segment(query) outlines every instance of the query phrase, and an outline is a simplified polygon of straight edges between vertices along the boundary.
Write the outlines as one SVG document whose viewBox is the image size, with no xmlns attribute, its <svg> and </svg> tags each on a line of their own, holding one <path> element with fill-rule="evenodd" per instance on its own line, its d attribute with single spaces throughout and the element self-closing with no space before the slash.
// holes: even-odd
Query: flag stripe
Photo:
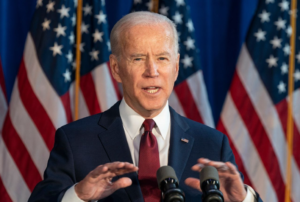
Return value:
<svg viewBox="0 0 300 202">
<path fill-rule="evenodd" d="M 3 184 L 12 201 L 18 202 L 19 201 L 27 201 L 29 197 L 30 193 L 30 191 L 19 171 L 12 157 L 8 151 L 6 146 L 2 138 L 2 136 L 0 136 L 0 167 L 0 175 L 2 179 Z M 2 201 L 7 202 L 3 200 L 2 199 L 3 195 L 0 195 L 0 201 Z"/>
<path fill-rule="evenodd" d="M 174 90 L 177 95 L 178 100 L 179 100 L 184 111 L 187 117 L 193 120 L 198 122 L 203 123 L 203 120 L 198 110 L 197 111 L 197 106 L 194 100 L 191 92 L 188 85 L 187 81 L 186 80 L 182 82 L 174 87 Z"/>
<path fill-rule="evenodd" d="M 114 88 L 117 95 L 118 100 L 121 100 L 122 99 L 122 95 L 118 86 L 118 85 L 117 81 L 113 78 L 110 65 L 110 62 L 107 62 L 107 65 L 110 75 Z"/>
<path fill-rule="evenodd" d="M 255 67 L 247 49 L 245 45 L 243 45 L 241 51 L 237 66 L 237 73 L 244 85 L 243 85 L 246 90 L 256 112 L 267 134 L 279 162 L 281 177 L 282 175 L 283 180 L 286 180 L 286 152 L 287 146 L 286 144 L 284 132 L 282 128 L 280 120 L 278 116 L 277 111 L 266 89 L 260 79 L 260 77 Z M 300 175 L 299 170 L 293 167 L 297 164 L 294 162 L 294 157 L 292 160 L 293 178 L 297 179 Z M 292 193 L 293 196 L 297 196 L 300 193 L 296 191 Z M 294 202 L 299 198 L 293 198 Z"/>
<path fill-rule="evenodd" d="M 5 188 L 1 178 L 1 174 L 0 176 L 0 200 L 3 202 L 12 202 L 12 201 Z"/>
<path fill-rule="evenodd" d="M 244 85 L 243 85 L 247 92 L 255 109 L 255 111 L 258 115 L 261 123 L 266 131 L 270 141 L 271 141 L 273 150 L 275 151 L 277 158 L 279 162 L 281 176 L 285 179 L 286 171 L 286 143 L 283 130 L 276 110 L 272 102 L 266 89 L 261 81 L 258 73 L 248 52 L 245 45 L 243 45 L 240 56 L 238 62 L 237 69 L 237 73 Z"/>
<path fill-rule="evenodd" d="M 282 177 L 277 175 L 280 171 L 279 163 L 276 156 L 267 134 L 257 114 L 245 89 L 243 84 L 237 74 L 235 73 L 232 84 L 231 88 L 231 92 L 232 99 L 244 123 L 246 123 L 246 126 L 251 136 L 250 136 L 256 148 L 268 174 L 276 191 L 279 201 L 284 201 L 284 192 L 281 191 L 286 189 Z M 248 112 L 251 112 L 251 116 L 248 115 Z"/>
<path fill-rule="evenodd" d="M 7 101 L 7 98 L 5 86 L 6 86 L 5 83 L 3 70 L 1 62 L 1 57 L 0 60 L 0 93 L 1 95 L 1 90 L 3 94 Z"/>
<path fill-rule="evenodd" d="M 9 116 L 13 126 L 19 136 L 27 149 L 41 176 L 43 174 L 47 160 L 49 156 L 49 151 L 46 144 L 28 113 L 25 108 L 20 97 L 18 86 L 18 80 L 16 80 L 12 96 L 11 102 L 11 106 L 8 116 Z M 54 134 L 53 137 L 54 139 Z"/>
<path fill-rule="evenodd" d="M 169 100 L 169 105 L 179 114 L 182 116 L 186 116 L 185 115 L 184 111 L 181 105 L 175 92 L 173 90 L 170 96 L 168 102 Z"/>
<path fill-rule="evenodd" d="M 247 128 L 245 123 L 240 116 L 240 113 L 236 107 L 233 101 L 230 92 L 226 98 L 223 111 L 221 115 L 221 120 L 225 128 L 228 132 L 233 143 L 245 165 L 245 169 L 247 172 L 254 187 L 261 193 L 261 197 L 266 201 L 279 201 L 276 194 L 277 194 L 272 185 L 272 181 L 268 175 L 268 171 L 266 170 L 262 161 L 254 143 L 250 136 L 250 133 Z"/>
<path fill-rule="evenodd" d="M 6 103 L 6 99 L 4 93 L 0 87 L 0 132 L 1 134 L 3 124 L 6 114 L 8 108 Z"/>
<path fill-rule="evenodd" d="M 285 138 L 287 138 L 287 111 L 286 111 L 288 103 L 287 104 L 287 100 L 283 100 L 275 106 L 279 115 L 280 120 L 282 125 L 283 131 L 285 131 Z M 300 153 L 298 147 L 299 144 L 300 146 L 300 135 L 297 127 L 296 126 L 295 121 L 294 123 L 294 127 L 293 144 L 293 155 L 298 168 L 300 168 Z"/>
<path fill-rule="evenodd" d="M 45 75 L 43 71 L 37 58 L 36 52 L 32 38 L 30 32 L 27 37 L 24 54 L 24 60 L 26 71 L 31 73 L 28 75 L 28 79 L 33 90 L 38 99 L 46 111 L 56 129 L 63 125 L 67 124 L 67 117 L 64 106 L 61 99 L 52 87 L 48 79 Z"/>
<path fill-rule="evenodd" d="M 209 105 L 205 84 L 203 78 L 202 71 L 199 70 L 188 78 L 187 80 L 188 86 L 192 95 L 194 101 L 196 105 L 199 112 L 200 112 L 201 116 L 203 119 L 203 123 L 211 127 L 215 127 L 214 124 L 212 115 L 210 107 L 208 107 Z"/>
<path fill-rule="evenodd" d="M 299 89 L 295 91 L 293 95 L 293 115 L 295 123 L 298 129 L 299 132 L 300 130 L 300 106 L 299 102 L 300 98 L 300 89 Z"/>
<path fill-rule="evenodd" d="M 65 95 L 60 96 L 61 103 L 63 104 L 66 116 L 67 122 L 69 123 L 73 121 L 72 112 L 70 105 L 71 99 L 70 100 L 70 95 L 69 91 L 64 94 Z"/>
<path fill-rule="evenodd" d="M 33 191 L 34 188 L 37 183 L 42 180 L 42 179 L 39 172 L 33 162 L 25 146 L 22 141 L 18 135 L 11 122 L 10 116 L 7 116 L 7 117 L 4 124 L 3 131 L 3 139 L 15 163 L 19 169 L 22 176 L 30 190 Z"/>
<path fill-rule="evenodd" d="M 80 80 L 81 93 L 82 93 L 86 104 L 89 110 L 89 114 L 91 115 L 93 114 L 100 113 L 101 111 L 98 99 L 96 95 L 96 91 L 95 86 L 91 73 L 87 73 L 87 74 L 81 77 Z"/>
<path fill-rule="evenodd" d="M 23 60 L 22 59 L 21 64 L 19 69 L 18 82 L 18 90 L 20 94 L 20 97 L 25 108 L 32 121 L 33 121 L 44 141 L 48 149 L 51 150 L 54 144 L 54 135 L 56 130 L 45 109 L 40 103 L 38 99 L 32 89 L 28 80 L 27 73 L 24 64 Z"/>
<path fill-rule="evenodd" d="M 116 91 L 114 87 L 112 79 L 109 72 L 109 67 L 108 69 L 107 63 L 103 63 L 95 68 L 92 72 L 92 74 L 96 89 L 97 97 L 100 103 L 100 107 L 102 111 L 104 111 L 110 108 L 114 103 L 118 101 L 118 99 Z"/>
<path fill-rule="evenodd" d="M 88 107 L 86 103 L 83 95 L 82 90 L 80 90 L 79 93 L 79 117 L 82 118 L 89 116 L 90 114 Z"/>
<path fill-rule="evenodd" d="M 229 142 L 235 158 L 237 166 L 238 166 L 238 170 L 244 175 L 244 183 L 250 186 L 255 189 L 255 187 L 253 187 L 252 183 L 249 177 L 248 178 L 248 173 L 246 171 L 245 166 L 232 140 L 231 139 L 230 135 L 227 134 L 229 134 L 225 128 L 223 123 L 222 120 L 218 123 L 217 129 L 228 137 Z"/>
</svg>

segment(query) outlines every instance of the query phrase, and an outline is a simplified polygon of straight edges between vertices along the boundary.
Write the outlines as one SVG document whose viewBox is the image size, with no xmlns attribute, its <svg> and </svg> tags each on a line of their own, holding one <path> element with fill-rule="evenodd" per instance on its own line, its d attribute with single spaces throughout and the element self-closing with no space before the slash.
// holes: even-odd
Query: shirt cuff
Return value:
<svg viewBox="0 0 300 202">
<path fill-rule="evenodd" d="M 244 185 L 246 190 L 247 190 L 247 194 L 244 200 L 242 201 L 245 202 L 257 202 L 256 194 L 254 190 L 249 186 L 248 185 Z"/>
<path fill-rule="evenodd" d="M 61 202 L 84 202 L 84 201 L 80 199 L 77 195 L 75 191 L 75 185 L 77 184 L 75 184 L 67 190 L 64 195 Z M 90 202 L 97 202 L 97 200 L 93 200 Z"/>
</svg>

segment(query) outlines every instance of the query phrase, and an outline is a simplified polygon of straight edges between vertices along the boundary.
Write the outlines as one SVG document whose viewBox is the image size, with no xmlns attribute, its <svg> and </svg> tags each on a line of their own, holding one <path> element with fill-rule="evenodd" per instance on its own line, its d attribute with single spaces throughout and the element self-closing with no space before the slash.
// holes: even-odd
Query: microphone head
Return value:
<svg viewBox="0 0 300 202">
<path fill-rule="evenodd" d="M 216 168 L 212 166 L 206 166 L 201 170 L 200 174 L 200 178 L 201 186 L 202 188 L 202 183 L 209 179 L 213 179 L 214 180 L 219 181 L 219 177 L 218 172 Z"/>
<path fill-rule="evenodd" d="M 168 178 L 171 178 L 175 180 L 178 186 L 178 179 L 175 172 L 173 168 L 169 166 L 163 166 L 158 169 L 156 174 L 157 178 L 158 186 L 160 190 L 161 188 L 161 182 Z"/>
</svg>

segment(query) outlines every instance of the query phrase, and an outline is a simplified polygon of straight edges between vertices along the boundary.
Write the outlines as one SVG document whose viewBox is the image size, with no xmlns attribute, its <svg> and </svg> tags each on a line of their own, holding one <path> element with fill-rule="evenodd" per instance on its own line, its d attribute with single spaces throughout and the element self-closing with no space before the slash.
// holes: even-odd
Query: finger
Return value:
<svg viewBox="0 0 300 202">
<path fill-rule="evenodd" d="M 238 174 L 239 176 L 239 173 L 236 166 L 230 162 L 226 162 L 227 167 L 228 165 L 229 171 L 233 174 Z"/>
<path fill-rule="evenodd" d="M 133 172 L 138 170 L 138 168 L 132 164 L 123 162 L 112 162 L 114 163 L 109 163 L 102 165 L 98 166 L 97 168 L 92 171 L 92 175 L 94 178 L 101 177 L 99 178 L 103 177 L 101 175 L 108 173 L 113 173 L 117 175 L 121 175 L 126 173 Z"/>
<path fill-rule="evenodd" d="M 124 188 L 130 186 L 132 184 L 132 180 L 130 178 L 124 177 L 119 179 L 113 183 L 112 184 L 112 189 L 115 191 L 121 188 Z"/>
<path fill-rule="evenodd" d="M 228 173 L 226 172 L 235 173 L 234 165 L 230 163 L 230 165 L 229 167 L 226 163 L 218 161 L 212 161 L 208 159 L 203 158 L 199 158 L 201 159 L 198 159 L 198 164 L 192 167 L 192 170 L 200 172 L 203 168 L 205 166 L 211 166 L 215 167 L 218 171 L 219 172 L 223 172 Z"/>
<path fill-rule="evenodd" d="M 113 172 L 116 172 L 120 170 L 121 171 L 127 170 L 132 172 L 137 170 L 138 168 L 132 164 L 127 162 L 112 162 L 114 163 L 109 163 L 104 165 L 109 168 L 107 169 Z"/>
<path fill-rule="evenodd" d="M 185 184 L 199 191 L 202 191 L 200 187 L 200 180 L 195 178 L 188 178 L 185 180 Z"/>
<path fill-rule="evenodd" d="M 194 171 L 196 171 L 200 172 L 205 166 L 204 164 L 199 163 L 193 166 L 192 167 L 191 169 Z"/>
<path fill-rule="evenodd" d="M 222 162 L 213 161 L 207 160 L 203 160 L 205 161 L 198 161 L 198 164 L 194 165 L 192 168 L 193 171 L 197 171 L 199 172 L 206 166 L 211 166 L 215 167 L 218 171 L 226 171 L 228 168 L 226 164 Z M 199 163 L 200 162 L 202 163 Z"/>
</svg>

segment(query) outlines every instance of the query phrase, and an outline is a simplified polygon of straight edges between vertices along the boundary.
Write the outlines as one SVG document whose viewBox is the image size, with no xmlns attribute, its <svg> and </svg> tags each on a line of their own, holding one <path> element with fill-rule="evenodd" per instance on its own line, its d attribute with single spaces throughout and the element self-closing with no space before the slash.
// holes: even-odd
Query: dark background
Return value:
<svg viewBox="0 0 300 202">
<path fill-rule="evenodd" d="M 241 46 L 244 40 L 251 20 L 255 11 L 258 0 L 185 0 L 186 4 L 190 7 L 191 15 L 194 24 L 196 36 L 196 44 L 200 51 L 199 57 L 200 57 L 207 90 L 215 122 L 217 123 L 233 75 Z M 0 0 L 0 56 L 3 68 L 8 98 L 10 101 L 10 96 L 22 56 L 26 37 L 35 8 L 36 0 Z M 132 0 L 106 0 L 107 20 L 111 29 L 117 20 L 131 11 Z"/>
</svg>

